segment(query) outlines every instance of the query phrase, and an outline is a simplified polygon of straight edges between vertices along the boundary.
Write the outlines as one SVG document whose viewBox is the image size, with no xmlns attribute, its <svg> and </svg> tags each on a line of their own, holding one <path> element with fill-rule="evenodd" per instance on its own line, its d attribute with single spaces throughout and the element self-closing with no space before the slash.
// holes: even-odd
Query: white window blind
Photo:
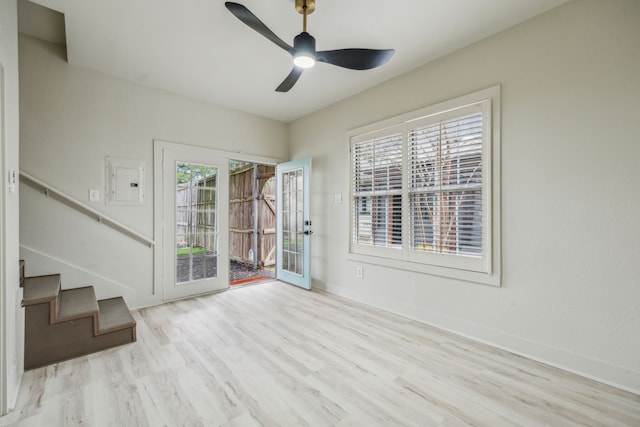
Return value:
<svg viewBox="0 0 640 427">
<path fill-rule="evenodd" d="M 385 247 L 390 248 L 399 248 L 402 243 L 403 141 L 402 134 L 391 134 L 357 143 L 352 146 L 352 177 L 353 211 L 352 220 L 353 240 L 361 245 Z"/>
<path fill-rule="evenodd" d="M 410 250 L 434 253 L 480 257 L 483 252 L 483 198 L 482 191 L 483 121 L 481 112 L 441 121 L 421 127 L 411 127 L 408 132 L 409 168 L 409 186 L 411 238 Z"/>
</svg>

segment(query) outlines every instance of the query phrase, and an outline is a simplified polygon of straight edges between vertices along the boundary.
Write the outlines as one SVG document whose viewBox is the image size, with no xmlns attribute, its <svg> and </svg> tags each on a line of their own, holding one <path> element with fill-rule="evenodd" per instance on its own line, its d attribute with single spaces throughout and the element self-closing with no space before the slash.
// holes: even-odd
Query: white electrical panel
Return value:
<svg viewBox="0 0 640 427">
<path fill-rule="evenodd" d="M 143 161 L 107 157 L 105 160 L 106 178 L 106 200 L 108 205 L 127 205 L 132 206 L 145 204 L 145 184 L 144 180 L 145 174 L 145 162 Z"/>
</svg>

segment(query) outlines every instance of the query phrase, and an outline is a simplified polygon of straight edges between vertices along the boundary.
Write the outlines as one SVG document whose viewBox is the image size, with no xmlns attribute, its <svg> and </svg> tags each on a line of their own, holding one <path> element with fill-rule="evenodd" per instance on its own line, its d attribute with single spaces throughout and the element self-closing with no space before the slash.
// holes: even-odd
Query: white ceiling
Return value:
<svg viewBox="0 0 640 427">
<path fill-rule="evenodd" d="M 394 0 L 317 0 L 315 13 L 309 16 L 308 31 L 317 39 L 317 50 L 349 48 L 395 49 L 396 53 L 386 65 L 373 70 L 355 71 L 321 63 L 304 73 L 289 93 L 278 93 L 274 90 L 292 69 L 290 55 L 245 25 L 227 11 L 222 0 L 33 0 L 39 4 L 63 13 L 65 18 L 68 63 L 100 71 L 141 84 L 286 122 L 299 118 L 537 15 L 568 0 Z M 236 0 L 248 8 L 276 34 L 290 45 L 302 28 L 302 16 L 295 12 L 293 0 Z"/>
</svg>

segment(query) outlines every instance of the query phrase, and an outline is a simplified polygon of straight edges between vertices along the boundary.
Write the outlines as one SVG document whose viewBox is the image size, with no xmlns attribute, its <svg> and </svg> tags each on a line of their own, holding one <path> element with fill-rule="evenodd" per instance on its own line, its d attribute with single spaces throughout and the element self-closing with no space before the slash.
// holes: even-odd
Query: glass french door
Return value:
<svg viewBox="0 0 640 427">
<path fill-rule="evenodd" d="M 310 262 L 310 238 L 312 233 L 310 216 L 309 183 L 311 161 L 308 157 L 298 160 L 280 164 L 276 166 L 277 196 L 277 244 L 276 275 L 278 279 L 307 289 L 311 289 Z"/>
<path fill-rule="evenodd" d="M 164 149 L 163 154 L 163 285 L 163 300 L 171 300 L 228 288 L 228 175 L 228 159 L 215 156 L 207 150 L 189 147 L 182 150 Z"/>
</svg>

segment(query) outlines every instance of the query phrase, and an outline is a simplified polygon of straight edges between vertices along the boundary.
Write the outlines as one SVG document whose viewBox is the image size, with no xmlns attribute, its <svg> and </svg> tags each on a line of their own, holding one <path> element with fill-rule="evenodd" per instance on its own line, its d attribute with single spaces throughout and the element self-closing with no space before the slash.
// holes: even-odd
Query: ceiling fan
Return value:
<svg viewBox="0 0 640 427">
<path fill-rule="evenodd" d="M 226 2 L 225 5 L 229 11 L 241 21 L 292 55 L 294 64 L 294 68 L 281 84 L 275 90 L 279 92 L 287 92 L 294 86 L 305 68 L 311 68 L 317 61 L 355 70 L 365 70 L 375 68 L 386 63 L 394 53 L 393 49 L 382 50 L 353 48 L 324 51 L 316 51 L 316 39 L 307 32 L 307 16 L 315 11 L 315 0 L 295 0 L 295 10 L 303 15 L 303 32 L 296 36 L 292 47 L 277 36 L 251 12 L 243 5 L 232 2 Z"/>
</svg>

